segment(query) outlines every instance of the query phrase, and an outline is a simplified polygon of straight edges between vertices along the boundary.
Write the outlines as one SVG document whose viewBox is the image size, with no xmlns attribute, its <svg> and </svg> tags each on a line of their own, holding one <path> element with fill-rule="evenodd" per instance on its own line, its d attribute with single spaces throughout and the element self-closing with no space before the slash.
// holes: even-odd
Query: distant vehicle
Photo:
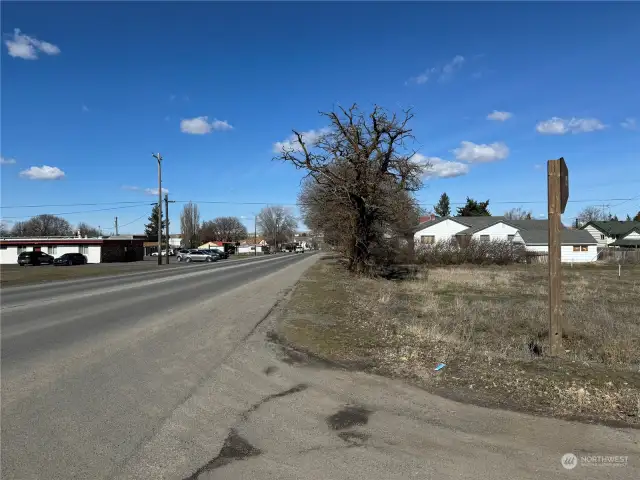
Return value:
<svg viewBox="0 0 640 480">
<path fill-rule="evenodd" d="M 229 252 L 221 250 L 216 250 L 218 249 L 214 250 L 212 251 L 214 251 L 221 255 L 221 258 L 226 259 L 230 258 L 229 257 Z"/>
<path fill-rule="evenodd" d="M 305 250 L 304 249 L 302 246 L 297 246 L 295 250 L 295 253 L 304 253 Z"/>
<path fill-rule="evenodd" d="M 54 257 L 43 252 L 39 251 L 29 251 L 20 253 L 17 260 L 18 265 L 22 266 L 31 265 L 37 266 L 38 265 L 47 264 L 51 265 L 54 261 Z"/>
<path fill-rule="evenodd" d="M 57 266 L 64 265 L 70 266 L 73 265 L 83 265 L 88 263 L 87 258 L 83 254 L 77 253 L 66 253 L 59 257 L 54 260 L 53 264 Z"/>
<path fill-rule="evenodd" d="M 151 256 L 158 256 L 158 252 L 156 251 L 155 251 L 151 253 Z M 166 256 L 166 250 L 162 250 L 161 255 L 162 256 Z"/>
<path fill-rule="evenodd" d="M 199 251 L 202 251 L 206 253 L 215 257 L 219 260 L 220 259 L 224 258 L 221 252 L 217 250 L 213 249 L 203 249 Z"/>
<path fill-rule="evenodd" d="M 183 261 L 188 263 L 193 262 L 213 262 L 217 261 L 219 257 L 208 252 L 203 250 L 189 250 L 185 253 L 180 253 L 177 258 L 178 261 Z"/>
</svg>

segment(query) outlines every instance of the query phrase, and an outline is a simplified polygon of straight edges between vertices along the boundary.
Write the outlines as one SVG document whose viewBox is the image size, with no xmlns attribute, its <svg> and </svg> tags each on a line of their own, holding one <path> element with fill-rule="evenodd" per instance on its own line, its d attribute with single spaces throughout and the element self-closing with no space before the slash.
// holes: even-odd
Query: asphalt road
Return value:
<svg viewBox="0 0 640 480">
<path fill-rule="evenodd" d="M 333 369 L 287 351 L 269 341 L 267 334 L 276 321 L 271 306 L 318 257 L 308 255 L 266 258 L 251 262 L 184 269 L 172 276 L 124 277 L 53 286 L 34 297 L 34 288 L 2 291 L 2 479 L 123 479 L 229 480 L 428 479 L 640 479 L 640 435 L 635 431 L 561 421 L 465 405 L 428 394 L 404 383 L 366 374 Z M 567 452 L 578 455 L 577 467 L 566 470 L 559 461 Z M 618 465 L 598 463 L 597 456 L 618 456 Z M 596 463 L 584 464 L 587 456 Z"/>
<path fill-rule="evenodd" d="M 260 258 L 191 266 L 157 273 L 146 272 L 33 286 L 1 289 L 2 349 L 2 479 L 83 479 L 110 478 L 119 467 L 193 391 L 239 344 L 272 307 L 283 290 L 290 288 L 315 257 L 311 255 L 274 255 Z"/>
</svg>

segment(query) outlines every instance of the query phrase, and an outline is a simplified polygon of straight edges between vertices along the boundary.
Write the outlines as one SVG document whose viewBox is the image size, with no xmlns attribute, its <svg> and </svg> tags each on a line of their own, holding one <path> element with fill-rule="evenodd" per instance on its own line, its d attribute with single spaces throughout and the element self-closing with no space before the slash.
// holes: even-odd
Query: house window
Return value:
<svg viewBox="0 0 640 480">
<path fill-rule="evenodd" d="M 483 242 L 489 242 L 490 240 L 490 235 L 480 235 L 480 241 Z"/>
<path fill-rule="evenodd" d="M 515 237 L 515 235 L 508 235 L 508 240 L 509 242 L 513 242 L 513 241 Z"/>
<path fill-rule="evenodd" d="M 576 252 L 587 252 L 588 250 L 588 246 L 584 245 L 574 245 L 573 247 L 573 251 Z"/>
<path fill-rule="evenodd" d="M 605 235 L 603 234 L 600 235 L 602 241 L 603 240 L 605 239 Z"/>
<path fill-rule="evenodd" d="M 424 244 L 434 244 L 435 242 L 435 236 L 433 235 L 423 235 L 425 236 L 421 236 L 421 243 Z"/>
<path fill-rule="evenodd" d="M 51 255 L 56 255 L 57 253 L 57 246 L 49 246 L 48 249 L 48 253 Z"/>
<path fill-rule="evenodd" d="M 89 252 L 89 247 L 86 245 L 80 245 L 79 248 L 79 253 L 84 254 L 82 255 L 87 255 Z"/>
</svg>

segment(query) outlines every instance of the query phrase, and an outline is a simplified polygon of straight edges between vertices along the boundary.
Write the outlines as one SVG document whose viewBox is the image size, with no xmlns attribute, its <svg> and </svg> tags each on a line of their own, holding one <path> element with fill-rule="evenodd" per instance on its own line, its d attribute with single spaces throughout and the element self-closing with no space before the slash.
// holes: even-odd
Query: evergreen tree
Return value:
<svg viewBox="0 0 640 480">
<path fill-rule="evenodd" d="M 158 204 L 154 204 L 151 215 L 148 219 L 149 221 L 145 227 L 145 236 L 156 239 L 158 235 L 157 225 L 158 219 L 160 213 Z M 163 219 L 161 228 L 164 230 L 166 223 Z"/>
<path fill-rule="evenodd" d="M 450 200 L 446 192 L 443 192 L 438 202 L 434 207 L 434 210 L 437 216 L 441 217 L 445 217 L 450 215 L 451 211 L 450 206 Z"/>
<path fill-rule="evenodd" d="M 472 216 L 492 216 L 488 210 L 489 200 L 483 202 L 479 202 L 467 197 L 466 203 L 464 207 L 457 207 L 457 217 Z"/>
</svg>

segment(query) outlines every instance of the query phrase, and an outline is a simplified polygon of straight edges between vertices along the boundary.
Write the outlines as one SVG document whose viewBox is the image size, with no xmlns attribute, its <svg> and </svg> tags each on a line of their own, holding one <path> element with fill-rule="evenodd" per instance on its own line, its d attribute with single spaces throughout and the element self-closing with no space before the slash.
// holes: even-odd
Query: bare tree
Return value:
<svg viewBox="0 0 640 480">
<path fill-rule="evenodd" d="M 200 239 L 200 218 L 199 209 L 197 205 L 191 202 L 185 204 L 180 216 L 182 243 L 188 248 L 194 248 L 198 246 Z"/>
<path fill-rule="evenodd" d="M 577 218 L 581 224 L 585 224 L 592 221 L 601 221 L 608 220 L 608 216 L 603 209 L 601 209 L 595 206 L 588 206 L 578 213 Z"/>
<path fill-rule="evenodd" d="M 247 229 L 238 217 L 218 217 L 213 220 L 203 222 L 201 230 L 201 237 L 208 241 L 237 242 L 246 238 L 248 234 Z"/>
<path fill-rule="evenodd" d="M 270 245 L 278 246 L 276 244 L 288 241 L 293 235 L 297 227 L 297 220 L 289 209 L 281 206 L 269 206 L 262 209 L 257 216 L 256 223 L 257 227 Z"/>
<path fill-rule="evenodd" d="M 517 207 L 510 210 L 504 213 L 504 218 L 512 220 L 529 220 L 533 218 L 532 211 L 525 211 L 522 207 Z"/>
<path fill-rule="evenodd" d="M 0 220 L 0 237 L 8 237 L 12 235 L 11 229 L 8 222 L 4 221 L 5 220 Z"/>
<path fill-rule="evenodd" d="M 102 232 L 97 228 L 91 226 L 84 222 L 80 222 L 76 227 L 75 231 L 80 231 L 80 233 L 84 238 L 84 236 L 91 237 L 96 237 L 101 236 Z"/>
<path fill-rule="evenodd" d="M 34 217 L 24 222 L 17 222 L 12 229 L 12 236 L 31 236 L 35 237 L 42 236 L 69 236 L 73 233 L 70 223 L 65 219 L 49 214 L 42 214 Z"/>
<path fill-rule="evenodd" d="M 342 209 L 337 215 L 350 224 L 342 227 L 341 236 L 342 248 L 349 261 L 349 268 L 356 272 L 367 272 L 373 265 L 372 252 L 376 245 L 382 245 L 389 234 L 396 219 L 389 218 L 390 212 L 399 213 L 393 203 L 405 193 L 409 199 L 409 193 L 420 188 L 425 166 L 414 161 L 414 152 L 407 149 L 406 142 L 414 138 L 408 125 L 414 114 L 406 110 L 400 119 L 396 114 L 391 115 L 376 105 L 370 114 L 364 114 L 355 104 L 347 109 L 340 107 L 338 112 L 320 113 L 330 121 L 330 127 L 326 133 L 311 141 L 303 133 L 293 130 L 295 142 L 283 146 L 278 158 L 306 171 L 308 177 L 320 186 L 314 197 L 325 204 L 325 211 L 331 205 Z M 306 214 L 313 205 L 309 203 Z"/>
</svg>

